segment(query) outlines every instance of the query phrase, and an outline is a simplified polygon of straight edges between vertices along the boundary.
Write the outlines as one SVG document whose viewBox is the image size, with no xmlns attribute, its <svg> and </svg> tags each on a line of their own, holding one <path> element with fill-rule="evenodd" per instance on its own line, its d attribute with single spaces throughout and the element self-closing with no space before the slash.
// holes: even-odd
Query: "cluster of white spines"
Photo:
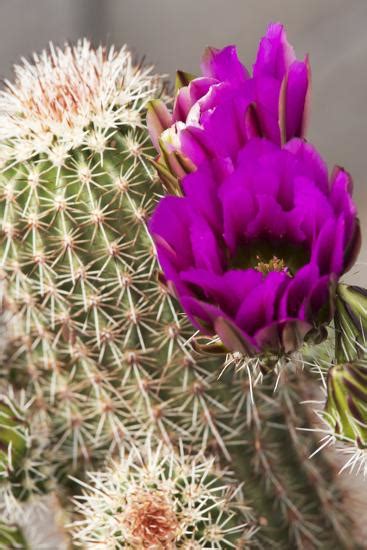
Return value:
<svg viewBox="0 0 367 550">
<path fill-rule="evenodd" d="M 185 456 L 183 452 L 176 454 L 173 450 L 160 445 L 153 450 L 148 439 L 141 452 L 134 448 L 118 462 L 104 472 L 89 473 L 90 485 L 84 484 L 84 494 L 75 499 L 76 511 L 82 517 L 72 525 L 75 544 L 87 549 L 148 548 L 160 549 L 187 548 L 234 548 L 233 534 L 237 540 L 249 540 L 254 531 L 249 524 L 239 522 L 238 518 L 246 518 L 246 508 L 240 500 L 241 487 L 230 494 L 230 483 L 223 473 L 216 471 L 213 459 L 207 459 L 199 455 L 195 457 Z M 234 517 L 238 522 L 233 524 Z"/>
<path fill-rule="evenodd" d="M 8 161 L 21 162 L 43 152 L 57 165 L 63 165 L 70 149 L 85 146 L 98 153 L 103 153 L 110 135 L 120 124 L 127 124 L 134 127 L 143 125 L 140 114 L 146 103 L 156 93 L 159 81 L 151 72 L 151 68 L 135 65 L 130 52 L 124 47 L 117 52 L 112 46 L 109 50 L 104 47 L 92 48 L 88 40 L 80 40 L 75 46 L 66 45 L 64 49 L 58 48 L 51 44 L 48 51 L 44 51 L 39 55 L 35 54 L 30 62 L 24 59 L 22 64 L 15 67 L 15 83 L 6 82 L 6 88 L 0 92 L 0 138 L 2 143 L 0 158 L 1 162 Z"/>
</svg>

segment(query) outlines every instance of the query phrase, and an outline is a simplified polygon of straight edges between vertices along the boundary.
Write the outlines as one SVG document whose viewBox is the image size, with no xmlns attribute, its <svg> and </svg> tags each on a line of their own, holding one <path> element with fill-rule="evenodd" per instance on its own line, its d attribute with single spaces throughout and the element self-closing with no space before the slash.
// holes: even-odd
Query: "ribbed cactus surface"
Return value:
<svg viewBox="0 0 367 550">
<path fill-rule="evenodd" d="M 161 276 L 146 223 L 159 195 L 163 193 L 150 162 L 154 155 L 145 126 L 145 103 L 163 91 L 163 82 L 143 68 L 132 64 L 130 53 L 92 49 L 86 41 L 73 48 L 52 49 L 16 70 L 16 79 L 1 95 L 2 122 L 0 196 L 1 238 L 1 266 L 5 290 L 3 307 L 14 316 L 2 370 L 17 392 L 23 390 L 31 401 L 26 419 L 38 427 L 48 442 L 42 454 L 52 468 L 52 477 L 58 481 L 58 492 L 66 496 L 80 491 L 78 484 L 68 478 L 70 474 L 83 480 L 87 470 L 105 469 L 104 463 L 150 438 L 155 449 L 159 441 L 171 449 L 182 449 L 189 465 L 193 454 L 200 452 L 215 456 L 218 467 L 230 466 L 235 472 L 237 486 L 244 482 L 245 501 L 254 509 L 250 526 L 238 530 L 231 515 L 231 537 L 208 546 L 178 544 L 180 548 L 238 548 L 245 537 L 247 545 L 281 548 L 355 548 L 346 510 L 342 509 L 343 498 L 335 484 L 336 472 L 322 453 L 315 459 L 308 461 L 315 443 L 312 437 L 297 430 L 310 424 L 309 411 L 298 403 L 305 398 L 303 375 L 285 368 L 278 391 L 273 393 L 274 381 L 267 377 L 261 386 L 251 389 L 245 369 L 237 374 L 230 366 L 220 378 L 224 357 L 214 359 L 195 350 L 192 345 L 192 329 L 171 296 Z M 120 487 L 122 502 L 130 488 L 126 480 L 119 487 L 115 467 L 93 477 L 110 483 L 115 495 Z M 83 501 L 83 514 L 93 516 L 93 497 Z M 214 500 L 215 514 L 209 513 L 206 523 L 222 512 Z M 116 548 L 121 548 L 122 533 L 116 534 Z M 87 548 L 101 548 L 97 540 Z M 170 518 L 166 502 L 159 501 Z M 138 478 L 144 474 L 135 466 Z M 104 508 L 100 520 L 109 512 Z"/>
</svg>

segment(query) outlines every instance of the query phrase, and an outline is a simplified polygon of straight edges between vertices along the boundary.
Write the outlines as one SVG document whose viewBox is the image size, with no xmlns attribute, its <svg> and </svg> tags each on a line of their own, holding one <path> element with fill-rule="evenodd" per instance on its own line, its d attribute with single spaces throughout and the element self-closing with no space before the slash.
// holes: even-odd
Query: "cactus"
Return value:
<svg viewBox="0 0 367 550">
<path fill-rule="evenodd" d="M 153 450 L 148 439 L 141 450 L 134 448 L 118 462 L 104 472 L 89 474 L 91 484 L 76 501 L 76 509 L 82 518 L 74 522 L 74 538 L 77 545 L 86 548 L 95 548 L 102 544 L 105 549 L 126 548 L 228 548 L 248 546 L 255 531 L 245 506 L 240 497 L 241 487 L 228 492 L 231 482 L 227 472 L 216 471 L 213 460 L 199 455 L 194 457 L 186 456 L 182 448 L 179 455 L 161 444 Z"/>
<path fill-rule="evenodd" d="M 79 485 L 67 477 L 70 473 L 84 484 L 87 470 L 103 470 L 105 460 L 150 440 L 156 449 L 159 440 L 172 450 L 182 446 L 185 458 L 196 452 L 215 455 L 218 468 L 231 465 L 251 507 L 259 530 L 252 533 L 251 544 L 264 543 L 277 548 L 349 547 L 353 537 L 334 469 L 323 454 L 308 462 L 315 441 L 312 436 L 298 433 L 297 427 L 310 425 L 310 411 L 300 403 L 309 384 L 300 373 L 291 374 L 292 365 L 285 366 L 278 394 L 273 394 L 273 374 L 266 376 L 263 384 L 252 389 L 246 376 L 228 367 L 220 379 L 224 359 L 205 355 L 192 345 L 192 328 L 175 304 L 160 273 L 145 222 L 162 191 L 150 162 L 154 155 L 145 126 L 145 103 L 164 92 L 163 81 L 141 66 L 134 66 L 128 50 L 93 49 L 85 40 L 74 47 L 52 48 L 16 69 L 15 84 L 8 83 L 0 97 L 1 127 L 0 157 L 2 168 L 0 185 L 1 255 L 7 310 L 13 312 L 12 328 L 2 368 L 12 385 L 33 400 L 28 413 L 34 423 L 44 426 L 48 437 L 47 456 L 61 496 L 79 492 Z M 96 505 L 102 532 L 106 527 L 105 497 L 92 487 L 82 505 L 75 506 L 90 518 Z M 97 488 L 105 479 L 115 499 L 126 470 L 118 465 L 91 478 Z M 135 476 L 123 479 L 122 497 L 128 481 L 144 475 L 138 468 Z M 123 534 L 116 534 L 117 548 Z M 219 505 L 214 502 L 215 514 L 219 514 Z"/>
<path fill-rule="evenodd" d="M 31 111 L 18 113 L 13 128 L 9 119 L 8 129 L 18 134 L 17 121 L 25 119 L 32 122 L 22 138 L 29 146 L 30 158 L 3 172 L 2 199 L 3 240 L 2 259 L 9 287 L 7 298 L 19 315 L 18 333 L 10 368 L 19 384 L 31 384 L 31 391 L 42 414 L 49 419 L 53 416 L 52 426 L 57 438 L 57 448 L 69 456 L 72 451 L 74 465 L 81 456 L 88 460 L 90 447 L 95 450 L 132 434 L 134 429 L 129 402 L 138 385 L 125 388 L 126 398 L 118 392 L 122 377 L 116 375 L 123 365 L 130 362 L 130 370 L 138 372 L 135 364 L 151 345 L 155 335 L 143 338 L 144 324 L 153 332 L 145 300 L 146 282 L 153 257 L 144 225 L 152 199 L 145 194 L 147 174 L 145 155 L 147 135 L 137 127 L 145 99 L 156 91 L 156 78 L 147 76 L 148 71 L 133 67 L 129 53 L 91 49 L 86 41 L 75 47 L 41 56 L 33 68 L 18 69 L 18 93 L 2 95 L 10 114 L 11 100 L 22 101 L 21 106 Z M 14 164 L 17 138 L 8 137 L 2 144 L 9 156 L 8 163 Z M 39 90 L 32 90 L 32 104 L 26 97 L 34 70 L 39 76 Z M 35 133 L 33 127 L 40 111 L 39 122 L 49 129 Z M 60 120 L 60 112 L 68 104 L 71 120 Z M 50 132 L 49 142 L 40 144 L 40 139 Z M 58 65 L 55 70 L 49 65 L 56 55 Z M 76 133 L 81 141 L 75 147 Z M 44 108 L 48 116 L 44 121 Z"/>
</svg>

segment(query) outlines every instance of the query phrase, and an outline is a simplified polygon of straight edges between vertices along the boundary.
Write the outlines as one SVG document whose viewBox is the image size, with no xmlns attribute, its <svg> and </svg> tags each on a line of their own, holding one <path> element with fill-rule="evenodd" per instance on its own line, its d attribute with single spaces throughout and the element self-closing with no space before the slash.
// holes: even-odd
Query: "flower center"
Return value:
<svg viewBox="0 0 367 550">
<path fill-rule="evenodd" d="M 268 262 L 262 260 L 261 256 L 257 255 L 258 264 L 254 268 L 264 274 L 267 274 L 271 272 L 285 272 L 291 276 L 284 260 L 274 255 Z"/>
<path fill-rule="evenodd" d="M 137 488 L 130 496 L 129 501 L 124 514 L 123 522 L 129 531 L 131 539 L 135 544 L 139 544 L 139 548 L 155 548 L 164 549 L 169 548 L 171 543 L 175 540 L 178 532 L 178 520 L 172 504 L 166 496 L 158 490 L 154 491 L 148 491 Z"/>
<path fill-rule="evenodd" d="M 291 278 L 304 265 L 308 263 L 310 254 L 308 250 L 302 245 L 296 245 L 283 240 L 275 241 L 258 239 L 251 242 L 247 242 L 240 245 L 233 256 L 228 258 L 228 269 L 254 269 L 266 275 L 271 272 L 286 272 Z"/>
</svg>

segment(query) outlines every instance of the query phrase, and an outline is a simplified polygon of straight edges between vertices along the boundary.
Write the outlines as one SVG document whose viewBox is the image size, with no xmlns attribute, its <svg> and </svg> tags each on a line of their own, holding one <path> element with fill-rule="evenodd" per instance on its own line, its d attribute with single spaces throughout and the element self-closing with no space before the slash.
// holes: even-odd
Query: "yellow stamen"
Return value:
<svg viewBox="0 0 367 550">
<path fill-rule="evenodd" d="M 255 267 L 256 271 L 257 270 L 264 274 L 267 274 L 271 272 L 281 272 L 283 271 L 287 273 L 288 269 L 283 259 L 273 256 L 271 260 L 267 262 L 262 261 L 261 257 L 257 255 L 256 259 L 259 261 Z"/>
</svg>

